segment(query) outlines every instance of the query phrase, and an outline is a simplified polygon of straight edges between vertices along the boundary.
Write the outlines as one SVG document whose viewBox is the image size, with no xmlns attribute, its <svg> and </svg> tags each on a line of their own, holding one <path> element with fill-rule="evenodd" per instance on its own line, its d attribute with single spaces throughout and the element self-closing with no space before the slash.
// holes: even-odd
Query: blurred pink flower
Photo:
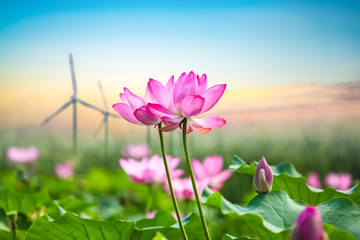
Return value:
<svg viewBox="0 0 360 240">
<path fill-rule="evenodd" d="M 273 174 L 271 168 L 268 164 L 266 160 L 263 156 L 257 165 L 256 170 L 253 181 L 253 185 L 256 192 L 261 193 L 267 193 L 271 191 L 273 182 Z"/>
<path fill-rule="evenodd" d="M 312 173 L 309 173 L 307 180 L 307 184 L 312 187 L 319 188 L 321 188 L 321 183 L 319 177 L 320 176 L 316 173 L 314 172 L 310 172 Z"/>
<path fill-rule="evenodd" d="M 70 162 L 63 162 L 65 163 L 57 164 L 56 164 L 55 168 L 55 172 L 58 177 L 60 178 L 64 178 L 64 179 L 68 178 L 72 178 L 73 174 L 73 168 Z"/>
<path fill-rule="evenodd" d="M 323 230 L 321 215 L 320 214 L 315 207 L 307 206 L 299 215 L 297 219 L 294 227 L 291 233 L 291 240 L 328 240 L 327 235 Z"/>
<path fill-rule="evenodd" d="M 128 145 L 122 148 L 121 152 L 123 156 L 123 157 L 130 158 L 141 158 L 146 157 L 150 155 L 150 149 L 147 144 L 130 144 L 132 145 Z"/>
<path fill-rule="evenodd" d="M 342 191 L 348 190 L 351 186 L 352 182 L 352 178 L 351 174 L 345 173 L 338 173 L 340 174 L 333 173 L 329 173 L 326 177 L 325 181 L 327 186 L 333 187 L 334 189 Z"/>
<path fill-rule="evenodd" d="M 151 219 L 155 217 L 157 211 L 155 211 L 157 210 L 146 213 L 146 218 Z"/>
<path fill-rule="evenodd" d="M 14 147 L 10 147 L 7 151 L 7 157 L 10 162 L 23 163 L 31 163 L 37 160 L 38 158 L 38 152 L 37 148 L 33 147 L 28 148 Z"/>
<path fill-rule="evenodd" d="M 195 199 L 195 196 L 192 185 L 191 178 L 189 177 L 190 178 L 180 179 L 181 178 L 172 179 L 172 182 L 175 195 L 177 199 Z M 207 182 L 203 180 L 196 180 L 196 184 L 199 195 L 201 196 L 201 195 L 207 184 Z M 166 190 L 170 193 L 168 183 L 166 182 L 164 186 Z"/>
<path fill-rule="evenodd" d="M 187 132 L 195 131 L 195 132 L 203 134 L 208 132 L 212 129 L 221 128 L 226 122 L 224 119 L 217 116 L 211 116 L 200 119 L 197 116 L 208 111 L 219 101 L 225 90 L 227 84 L 216 85 L 210 88 L 207 88 L 207 78 L 205 74 L 200 77 L 191 71 L 189 74 L 183 73 L 174 84 L 174 76 L 171 77 L 165 86 L 153 79 L 150 79 L 147 86 L 146 95 L 150 112 L 157 114 L 162 115 L 161 119 L 165 126 L 160 130 L 167 131 L 172 131 L 179 127 L 184 118 L 188 118 L 188 127 Z"/>
<path fill-rule="evenodd" d="M 163 183 L 167 180 L 165 170 L 163 166 L 163 159 L 157 155 L 153 155 L 151 158 L 145 157 L 140 161 L 137 161 L 131 158 L 127 159 L 120 159 L 119 162 L 124 171 L 129 175 L 134 182 L 139 183 Z M 170 173 L 172 178 L 178 178 L 183 174 L 183 170 L 176 168 L 180 162 L 180 158 L 174 158 L 167 154 L 167 160 Z"/>
<path fill-rule="evenodd" d="M 172 215 L 175 220 L 178 221 L 177 217 L 176 212 L 172 212 Z M 182 219 L 184 219 L 185 215 L 182 213 L 180 213 L 181 220 Z"/>
<path fill-rule="evenodd" d="M 149 212 L 146 214 L 146 218 L 150 219 L 154 218 L 157 212 L 156 209 L 155 211 Z M 177 222 L 177 217 L 176 212 L 173 212 L 171 213 L 173 217 Z M 185 216 L 183 213 L 180 213 L 181 218 L 182 220 Z"/>
<path fill-rule="evenodd" d="M 192 163 L 193 168 L 195 176 L 197 180 L 202 180 L 206 182 L 208 187 L 213 191 L 219 191 L 222 187 L 224 182 L 231 176 L 231 171 L 227 170 L 222 171 L 223 163 L 223 158 L 220 156 L 207 156 L 202 164 L 201 162 L 197 160 L 193 160 Z"/>
</svg>

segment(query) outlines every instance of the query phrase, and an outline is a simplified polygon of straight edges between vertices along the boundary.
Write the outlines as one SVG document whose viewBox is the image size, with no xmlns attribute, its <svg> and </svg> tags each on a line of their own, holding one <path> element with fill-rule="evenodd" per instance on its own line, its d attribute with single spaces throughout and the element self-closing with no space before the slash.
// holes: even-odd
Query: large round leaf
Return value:
<svg viewBox="0 0 360 240">
<path fill-rule="evenodd" d="M 271 167 L 274 176 L 273 185 L 273 190 L 282 190 L 286 192 L 293 199 L 298 199 L 303 201 L 310 205 L 316 206 L 315 205 L 329 200 L 335 198 L 344 197 L 352 199 L 355 203 L 360 204 L 360 186 L 358 185 L 346 191 L 337 191 L 333 188 L 319 189 L 311 187 L 306 184 L 306 179 L 299 174 L 291 163 L 282 163 Z M 251 175 L 255 174 L 256 167 L 256 163 L 253 162 L 249 165 L 237 156 L 235 156 L 233 161 L 229 168 L 232 172 L 237 173 L 242 173 Z"/>
<path fill-rule="evenodd" d="M 301 211 L 305 208 L 305 204 L 300 201 L 290 199 L 288 195 L 283 191 L 274 191 L 267 194 L 260 194 L 250 201 L 247 207 L 243 207 L 229 202 L 219 193 L 212 193 L 208 188 L 203 193 L 202 199 L 206 204 L 218 208 L 225 214 L 232 214 L 246 221 L 260 239 L 278 240 L 276 239 L 287 239 L 290 233 L 291 228 Z M 345 236 L 341 239 L 349 239 L 360 238 L 358 227 L 360 224 L 360 207 L 351 201 L 345 198 L 339 198 L 320 204 L 318 207 L 323 218 L 323 222 L 329 224 L 334 225 L 325 229 L 330 231 L 331 234 Z M 342 223 L 340 219 L 347 218 L 347 223 Z"/>
<path fill-rule="evenodd" d="M 41 240 L 45 239 L 54 240 L 111 240 L 115 239 L 126 240 L 130 240 L 134 229 L 134 223 L 130 221 L 123 221 L 111 222 L 99 221 L 87 219 L 83 219 L 69 212 L 55 220 L 53 220 L 46 216 L 44 216 L 35 221 L 30 228 L 26 237 L 27 240 Z"/>
</svg>

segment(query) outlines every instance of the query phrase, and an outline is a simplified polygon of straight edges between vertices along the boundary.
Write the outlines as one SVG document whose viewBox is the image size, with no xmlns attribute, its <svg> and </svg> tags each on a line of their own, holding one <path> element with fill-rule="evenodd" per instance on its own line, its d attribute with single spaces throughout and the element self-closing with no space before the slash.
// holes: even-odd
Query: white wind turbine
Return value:
<svg viewBox="0 0 360 240">
<path fill-rule="evenodd" d="M 41 126 L 44 126 L 46 124 L 61 112 L 66 109 L 66 108 L 72 104 L 73 106 L 73 152 L 76 153 L 77 151 L 77 102 L 85 106 L 93 109 L 100 112 L 105 115 L 104 120 L 106 117 L 106 123 L 107 121 L 108 116 L 109 116 L 117 118 L 121 118 L 118 115 L 111 113 L 108 111 L 108 107 L 106 105 L 105 110 L 104 110 L 98 107 L 92 105 L 82 100 L 77 97 L 77 89 L 76 80 L 72 55 L 70 52 L 69 57 L 70 67 L 73 89 L 73 95 L 72 95 L 70 100 L 67 102 L 56 111 L 47 118 L 41 123 Z M 106 134 L 105 139 L 106 143 L 108 141 L 107 136 L 107 132 Z M 106 125 L 106 131 L 108 131 L 108 127 Z"/>
</svg>

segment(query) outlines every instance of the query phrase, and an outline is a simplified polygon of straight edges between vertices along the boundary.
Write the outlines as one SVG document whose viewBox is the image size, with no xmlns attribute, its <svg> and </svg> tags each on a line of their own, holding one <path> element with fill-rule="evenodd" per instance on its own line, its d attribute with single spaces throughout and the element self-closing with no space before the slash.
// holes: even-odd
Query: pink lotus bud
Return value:
<svg viewBox="0 0 360 240">
<path fill-rule="evenodd" d="M 326 240 L 328 239 L 327 235 L 323 230 L 321 215 L 320 214 L 315 207 L 307 206 L 299 215 L 296 221 L 296 223 L 291 233 L 291 240 Z"/>
<path fill-rule="evenodd" d="M 272 187 L 273 180 L 273 176 L 272 171 L 270 167 L 267 163 L 264 157 L 262 157 L 259 162 L 257 166 L 256 171 L 253 182 L 254 189 L 259 193 L 266 193 L 271 191 Z"/>
</svg>

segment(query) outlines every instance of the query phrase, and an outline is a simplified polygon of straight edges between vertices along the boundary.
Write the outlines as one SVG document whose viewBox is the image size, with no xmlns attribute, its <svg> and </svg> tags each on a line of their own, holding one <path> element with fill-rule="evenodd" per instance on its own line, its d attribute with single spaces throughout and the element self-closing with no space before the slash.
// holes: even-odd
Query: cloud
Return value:
<svg viewBox="0 0 360 240">
<path fill-rule="evenodd" d="M 349 101 L 360 101 L 360 80 L 357 81 L 347 82 L 337 84 L 337 87 L 342 90 L 337 97 L 338 100 Z"/>
<path fill-rule="evenodd" d="M 347 116 L 360 116 L 360 81 L 347 82 L 336 84 L 291 84 L 272 87 L 254 88 L 231 91 L 227 93 L 224 99 L 222 99 L 217 109 L 232 123 L 241 122 L 264 121 L 279 121 L 324 118 L 337 118 Z"/>
</svg>

